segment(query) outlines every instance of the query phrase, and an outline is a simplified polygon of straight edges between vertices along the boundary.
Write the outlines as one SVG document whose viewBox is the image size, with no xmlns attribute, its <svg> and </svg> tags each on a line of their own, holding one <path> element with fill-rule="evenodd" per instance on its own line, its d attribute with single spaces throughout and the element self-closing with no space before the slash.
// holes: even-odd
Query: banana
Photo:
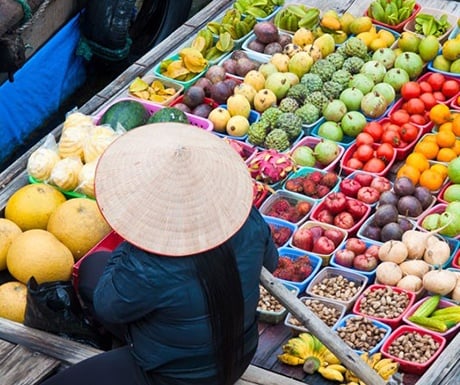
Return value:
<svg viewBox="0 0 460 385">
<path fill-rule="evenodd" d="M 342 365 L 338 364 L 330 364 L 332 365 L 327 365 L 326 368 L 336 370 L 343 374 L 347 371 L 347 368 Z"/>
<path fill-rule="evenodd" d="M 311 355 L 311 350 L 307 344 L 301 339 L 296 337 L 289 340 L 282 348 L 284 353 L 289 353 L 300 358 L 305 359 L 309 356 Z"/>
<path fill-rule="evenodd" d="M 309 346 L 310 351 L 314 351 L 315 349 L 315 342 L 314 338 L 311 334 L 307 333 L 300 333 L 298 336 L 303 342 Z"/>
<path fill-rule="evenodd" d="M 303 364 L 305 360 L 295 356 L 288 353 L 285 353 L 278 355 L 278 359 L 282 362 L 289 365 L 295 366 Z"/>
<path fill-rule="evenodd" d="M 374 370 L 378 372 L 379 370 L 388 365 L 393 363 L 394 362 L 392 359 L 388 358 L 384 358 L 384 359 L 379 360 L 373 367 Z"/>
<path fill-rule="evenodd" d="M 375 364 L 381 360 L 382 354 L 380 352 L 376 352 L 378 353 L 374 353 L 368 360 L 368 363 L 371 368 L 374 368 Z"/>
<path fill-rule="evenodd" d="M 398 371 L 399 365 L 396 361 L 392 363 L 382 367 L 377 373 L 386 381 L 388 381 L 392 375 L 396 373 Z"/>
<path fill-rule="evenodd" d="M 332 369 L 328 367 L 319 367 L 318 371 L 323 377 L 329 380 L 343 382 L 344 380 L 344 376 L 340 371 Z"/>
</svg>

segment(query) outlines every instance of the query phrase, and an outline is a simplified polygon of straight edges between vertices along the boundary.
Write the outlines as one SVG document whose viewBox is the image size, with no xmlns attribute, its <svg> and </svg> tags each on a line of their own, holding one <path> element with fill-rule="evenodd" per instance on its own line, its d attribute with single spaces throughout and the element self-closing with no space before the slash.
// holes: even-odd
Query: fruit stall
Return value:
<svg viewBox="0 0 460 385">
<path fill-rule="evenodd" d="M 262 271 L 259 307 L 259 346 L 251 365 L 302 383 L 362 385 L 376 378 L 382 383 L 410 385 L 454 385 L 459 379 L 460 310 L 460 3 L 452 1 L 377 0 L 367 1 L 236 1 L 215 1 L 115 79 L 113 83 L 79 108 L 68 112 L 64 121 L 0 175 L 1 236 L 4 240 L 0 254 L 0 303 L 8 304 L 14 291 L 16 306 L 0 306 L 0 316 L 20 323 L 24 322 L 26 284 L 32 275 L 40 282 L 78 279 L 78 264 L 90 250 L 112 250 L 122 239 L 111 231 L 96 207 L 93 182 L 98 157 L 111 142 L 127 131 L 148 123 L 184 122 L 219 136 L 241 155 L 254 181 L 254 202 L 269 225 L 280 255 L 279 264 L 273 274 Z"/>
</svg>

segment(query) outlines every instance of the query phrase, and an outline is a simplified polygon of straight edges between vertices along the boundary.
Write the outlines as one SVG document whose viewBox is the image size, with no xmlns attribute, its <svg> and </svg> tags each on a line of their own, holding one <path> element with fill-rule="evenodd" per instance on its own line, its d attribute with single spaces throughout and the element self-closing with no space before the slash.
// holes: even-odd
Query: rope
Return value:
<svg viewBox="0 0 460 385">
<path fill-rule="evenodd" d="M 17 34 L 21 34 L 23 32 L 32 25 L 35 20 L 40 19 L 45 12 L 51 0 L 45 0 L 44 2 L 40 4 L 40 5 L 33 15 L 29 18 L 26 21 L 22 26 L 15 31 Z M 26 1 L 27 0 L 14 0 L 16 1 L 22 4 L 22 3 Z M 29 9 L 30 11 L 30 6 Z"/>
<path fill-rule="evenodd" d="M 81 56 L 88 61 L 90 60 L 93 54 L 95 54 L 98 56 L 110 61 L 117 61 L 125 58 L 128 56 L 132 42 L 132 40 L 128 37 L 127 37 L 125 46 L 121 49 L 110 49 L 99 44 L 82 36 L 79 41 L 76 53 L 77 56 Z"/>
<path fill-rule="evenodd" d="M 32 11 L 28 3 L 27 4 L 27 0 L 14 0 L 20 4 L 23 10 L 24 15 L 23 22 L 25 22 L 31 19 L 32 15 Z"/>
</svg>

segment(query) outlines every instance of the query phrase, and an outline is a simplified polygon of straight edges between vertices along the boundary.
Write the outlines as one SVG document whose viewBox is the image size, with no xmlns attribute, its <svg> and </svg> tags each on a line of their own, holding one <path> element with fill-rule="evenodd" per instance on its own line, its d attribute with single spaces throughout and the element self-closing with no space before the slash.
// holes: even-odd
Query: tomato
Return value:
<svg viewBox="0 0 460 385">
<path fill-rule="evenodd" d="M 417 127 L 410 123 L 405 124 L 401 126 L 400 136 L 402 140 L 409 143 L 415 140 L 419 131 Z"/>
<path fill-rule="evenodd" d="M 419 98 L 421 99 L 425 106 L 425 110 L 430 110 L 433 106 L 437 104 L 437 101 L 432 92 L 425 92 L 421 94 Z"/>
<path fill-rule="evenodd" d="M 398 147 L 400 143 L 401 140 L 399 132 L 394 131 L 390 130 L 386 130 L 382 136 L 382 143 L 388 143 L 392 145 L 394 147 Z"/>
<path fill-rule="evenodd" d="M 346 166 L 352 169 L 362 169 L 363 165 L 363 162 L 362 162 L 356 158 L 352 157 L 347 161 Z"/>
<path fill-rule="evenodd" d="M 412 98 L 407 101 L 406 111 L 407 110 L 409 114 L 420 114 L 424 112 L 425 110 L 425 105 L 423 101 L 419 98 Z"/>
<path fill-rule="evenodd" d="M 423 81 L 421 81 L 418 83 L 420 87 L 421 91 L 421 93 L 425 93 L 427 92 L 432 93 L 433 91 L 433 89 L 430 83 L 429 83 L 425 80 Z"/>
<path fill-rule="evenodd" d="M 386 166 L 385 162 L 381 159 L 374 157 L 373 157 L 365 163 L 362 169 L 365 171 L 369 172 L 376 173 L 382 172 L 385 168 Z"/>
<path fill-rule="evenodd" d="M 396 124 L 401 125 L 405 123 L 408 123 L 410 119 L 410 114 L 404 109 L 400 109 L 395 111 L 389 116 L 389 117 L 392 123 Z"/>
<path fill-rule="evenodd" d="M 400 129 L 400 125 L 395 124 L 390 122 L 390 123 L 385 126 L 385 131 L 389 131 L 398 132 L 399 134 Z"/>
<path fill-rule="evenodd" d="M 389 143 L 384 143 L 379 146 L 379 147 L 376 152 L 376 156 L 380 159 L 381 159 L 386 163 L 387 163 L 393 158 L 395 150 L 393 146 Z"/>
<path fill-rule="evenodd" d="M 435 91 L 440 91 L 444 82 L 446 81 L 446 79 L 444 75 L 440 73 L 432 73 L 426 80 L 431 86 L 434 92 Z"/>
<path fill-rule="evenodd" d="M 370 145 L 374 143 L 374 139 L 372 135 L 366 132 L 360 132 L 356 137 L 356 145 L 359 146 L 363 144 L 368 144 Z"/>
<path fill-rule="evenodd" d="M 457 94 L 460 90 L 460 86 L 458 82 L 452 79 L 448 79 L 450 80 L 446 80 L 442 86 L 441 91 L 448 100 L 450 98 Z"/>
<path fill-rule="evenodd" d="M 442 102 L 446 101 L 446 98 L 444 94 L 440 91 L 435 91 L 434 90 L 433 95 L 437 101 L 438 102 Z"/>
<path fill-rule="evenodd" d="M 421 93 L 421 89 L 419 84 L 417 82 L 413 81 L 409 81 L 402 86 L 400 90 L 400 93 L 403 99 L 408 100 L 410 99 L 419 97 Z"/>
<path fill-rule="evenodd" d="M 380 123 L 375 121 L 370 121 L 372 122 L 367 123 L 363 129 L 363 132 L 370 134 L 376 142 L 380 141 L 381 137 L 383 133 L 383 129 Z"/>
<path fill-rule="evenodd" d="M 419 125 L 424 125 L 428 123 L 428 122 L 424 114 L 414 114 L 410 116 L 410 122 Z"/>
<path fill-rule="evenodd" d="M 363 144 L 359 146 L 357 146 L 354 156 L 356 158 L 362 162 L 366 162 L 374 156 L 374 151 L 373 147 L 369 144 Z"/>
</svg>

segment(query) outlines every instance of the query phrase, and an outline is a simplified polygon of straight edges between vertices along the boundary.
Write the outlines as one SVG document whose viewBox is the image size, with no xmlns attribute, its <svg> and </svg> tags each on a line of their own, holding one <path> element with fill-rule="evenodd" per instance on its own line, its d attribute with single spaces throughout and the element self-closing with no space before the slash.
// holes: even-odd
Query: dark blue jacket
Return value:
<svg viewBox="0 0 460 385">
<path fill-rule="evenodd" d="M 124 241 L 114 252 L 96 288 L 94 299 L 94 304 L 98 317 L 107 322 L 129 324 L 129 338 L 132 343 L 132 351 L 140 366 L 146 370 L 152 370 L 162 375 L 175 378 L 208 378 L 216 375 L 215 359 L 212 350 L 212 340 L 206 302 L 194 270 L 194 265 L 190 258 L 184 257 L 176 258 L 161 256 L 145 252 Z M 272 240 L 269 227 L 256 209 L 252 209 L 249 218 L 240 230 L 229 240 L 234 248 L 241 279 L 245 304 L 245 354 L 256 348 L 258 337 L 256 318 L 256 309 L 259 297 L 259 278 L 262 265 L 272 271 L 277 267 L 278 253 Z"/>
</svg>

